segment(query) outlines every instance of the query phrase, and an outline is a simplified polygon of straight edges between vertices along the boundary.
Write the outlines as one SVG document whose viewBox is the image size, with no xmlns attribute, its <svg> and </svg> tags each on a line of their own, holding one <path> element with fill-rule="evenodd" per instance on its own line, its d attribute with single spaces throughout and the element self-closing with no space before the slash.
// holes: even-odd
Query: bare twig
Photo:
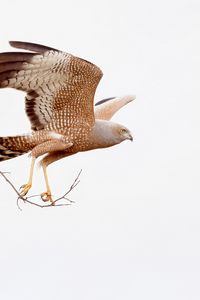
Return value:
<svg viewBox="0 0 200 300">
<path fill-rule="evenodd" d="M 0 175 L 5 179 L 12 188 L 17 195 L 17 205 L 20 210 L 22 210 L 19 204 L 19 200 L 21 200 L 25 203 L 28 203 L 35 206 L 42 208 L 48 207 L 63 206 L 67 206 L 75 202 L 66 197 L 68 196 L 74 188 L 78 185 L 80 181 L 80 177 L 82 170 L 80 170 L 77 176 L 72 184 L 65 194 L 53 201 L 53 202 L 45 204 L 41 204 L 31 201 L 30 198 L 33 198 L 40 197 L 41 200 L 41 195 L 34 195 L 27 197 L 22 196 L 14 185 L 8 178 L 5 174 L 9 173 L 0 171 Z M 62 201 L 63 200 L 67 201 L 67 203 L 58 203 Z"/>
</svg>

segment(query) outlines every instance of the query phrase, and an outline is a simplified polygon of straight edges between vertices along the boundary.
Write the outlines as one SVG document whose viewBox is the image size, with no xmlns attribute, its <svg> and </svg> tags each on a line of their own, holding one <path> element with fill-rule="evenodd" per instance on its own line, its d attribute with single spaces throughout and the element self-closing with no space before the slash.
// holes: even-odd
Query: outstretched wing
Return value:
<svg viewBox="0 0 200 300">
<path fill-rule="evenodd" d="M 127 95 L 129 96 L 119 97 L 114 97 L 105 99 L 98 101 L 95 105 L 95 119 L 110 120 L 115 113 L 121 108 L 125 105 L 132 101 L 136 98 L 134 95 Z"/>
<path fill-rule="evenodd" d="M 45 46 L 23 42 L 10 42 L 11 46 L 28 50 L 34 52 L 9 52 L 0 54 L 0 88 L 10 87 L 27 92 L 25 104 L 26 106 L 26 112 L 30 120 L 31 124 L 33 130 L 39 130 L 44 128 L 49 124 L 58 121 L 60 126 L 69 126 L 76 121 L 83 120 L 91 127 L 94 122 L 94 114 L 93 101 L 96 88 L 102 76 L 102 72 L 98 67 L 91 63 L 67 53 Z"/>
</svg>

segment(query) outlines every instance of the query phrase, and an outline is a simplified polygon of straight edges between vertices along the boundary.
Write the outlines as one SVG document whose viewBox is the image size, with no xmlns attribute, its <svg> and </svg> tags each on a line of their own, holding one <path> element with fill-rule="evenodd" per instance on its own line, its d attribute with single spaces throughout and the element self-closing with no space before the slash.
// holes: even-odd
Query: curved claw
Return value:
<svg viewBox="0 0 200 300">
<path fill-rule="evenodd" d="M 25 185 L 24 183 L 21 187 L 20 185 L 19 191 L 25 187 Z"/>
<path fill-rule="evenodd" d="M 20 190 L 20 194 L 22 198 L 23 197 L 27 194 L 30 189 L 32 185 L 33 184 L 28 183 L 23 185 L 20 187 L 21 192 Z"/>
<path fill-rule="evenodd" d="M 48 192 L 43 192 L 41 195 L 41 199 L 45 202 L 49 201 L 53 204 L 51 205 L 54 205 L 54 201 L 53 201 L 51 193 L 47 191 Z"/>
</svg>

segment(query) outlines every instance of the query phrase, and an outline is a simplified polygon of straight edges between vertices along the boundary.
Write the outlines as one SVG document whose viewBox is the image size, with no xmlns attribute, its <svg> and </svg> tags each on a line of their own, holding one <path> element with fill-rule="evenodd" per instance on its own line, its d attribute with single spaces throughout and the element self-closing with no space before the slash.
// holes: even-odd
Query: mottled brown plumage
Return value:
<svg viewBox="0 0 200 300">
<path fill-rule="evenodd" d="M 46 172 L 46 167 L 51 163 L 66 156 L 74 154 L 78 152 L 99 148 L 109 147 L 121 142 L 126 139 L 132 139 L 130 132 L 123 126 L 109 121 L 115 112 L 123 106 L 134 99 L 134 96 L 128 96 L 120 98 L 114 98 L 103 100 L 94 108 L 94 97 L 97 86 L 102 76 L 102 71 L 95 65 L 85 60 L 64 52 L 45 46 L 23 42 L 10 42 L 11 46 L 18 48 L 33 51 L 31 52 L 9 52 L 0 54 L 0 88 L 11 87 L 26 92 L 25 105 L 26 112 L 31 124 L 32 133 L 28 135 L 17 136 L 13 137 L 0 137 L 0 160 L 5 160 L 22 154 L 31 151 L 32 159 L 32 163 L 29 181 L 24 187 L 21 195 L 25 195 L 31 187 L 33 170 L 35 159 L 45 153 L 47 155 L 41 162 L 44 172 L 46 182 L 47 190 L 43 195 L 48 200 L 52 200 Z"/>
</svg>

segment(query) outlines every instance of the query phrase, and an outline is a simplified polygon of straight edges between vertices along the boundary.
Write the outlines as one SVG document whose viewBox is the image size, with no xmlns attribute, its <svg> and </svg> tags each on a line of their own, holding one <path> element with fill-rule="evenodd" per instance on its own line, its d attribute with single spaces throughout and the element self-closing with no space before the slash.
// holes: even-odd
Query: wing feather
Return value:
<svg viewBox="0 0 200 300">
<path fill-rule="evenodd" d="M 67 53 L 63 52 L 44 46 L 30 43 L 20 42 L 9 42 L 12 46 L 38 52 L 34 53 L 20 52 L 0 53 L 0 88 L 11 87 L 26 92 L 27 94 L 25 103 L 26 107 L 26 112 L 30 120 L 33 130 L 39 130 L 44 128 L 50 123 L 59 120 L 60 116 L 67 116 L 68 120 L 67 123 L 69 127 L 75 120 L 84 119 L 91 127 L 94 122 L 94 112 L 93 101 L 96 88 L 102 76 L 101 70 L 96 66 L 84 60 Z"/>
<path fill-rule="evenodd" d="M 9 43 L 12 47 L 20 49 L 28 50 L 36 52 L 41 53 L 52 50 L 57 51 L 58 51 L 57 49 L 50 47 L 38 44 L 36 44 L 28 42 L 14 41 L 10 41 Z"/>
<path fill-rule="evenodd" d="M 98 101 L 95 105 L 95 119 L 110 120 L 117 111 L 125 105 L 132 101 L 136 98 L 134 95 L 126 95 L 128 96 L 120 97 L 114 97 L 105 99 Z"/>
<path fill-rule="evenodd" d="M 0 54 L 0 63 L 10 62 L 23 61 L 21 62 L 25 61 L 29 61 L 35 54 L 36 53 L 25 52 L 4 52 Z"/>
</svg>

